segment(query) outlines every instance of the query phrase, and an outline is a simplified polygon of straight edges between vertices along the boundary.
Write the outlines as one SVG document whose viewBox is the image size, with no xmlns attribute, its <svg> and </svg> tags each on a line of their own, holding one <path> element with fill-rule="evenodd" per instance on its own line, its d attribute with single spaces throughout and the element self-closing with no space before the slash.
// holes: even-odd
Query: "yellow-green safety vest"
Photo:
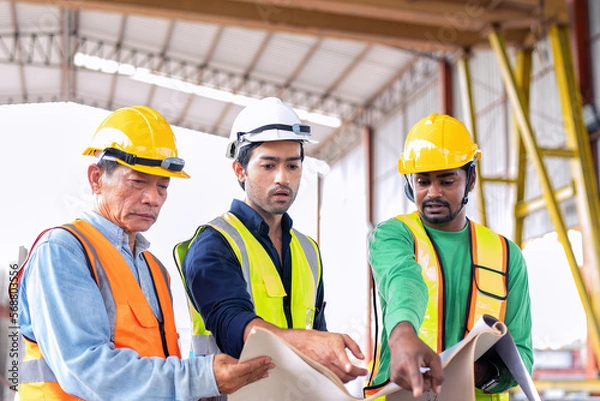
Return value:
<svg viewBox="0 0 600 401">
<path fill-rule="evenodd" d="M 504 237 L 477 223 L 469 221 L 471 245 L 472 269 L 472 280 L 468 302 L 468 315 L 465 330 L 465 337 L 480 317 L 485 314 L 490 315 L 502 321 L 504 320 L 507 296 L 508 264 L 507 242 Z M 444 288 L 440 281 L 443 277 L 441 263 L 434 246 L 422 223 L 419 212 L 415 212 L 405 215 L 400 215 L 396 217 L 409 228 L 413 235 L 415 244 L 415 255 L 417 262 L 421 265 L 423 278 L 428 288 L 428 301 L 424 320 L 419 331 L 419 337 L 439 354 L 443 351 L 444 343 L 444 321 L 445 307 Z M 488 393 L 476 388 L 475 393 L 477 401 L 509 401 L 509 392 L 497 393 Z M 386 397 L 380 397 L 375 401 L 383 401 Z"/>
<path fill-rule="evenodd" d="M 321 276 L 321 263 L 317 244 L 309 237 L 292 228 L 290 247 L 292 266 L 291 312 L 293 324 L 288 324 L 283 305 L 283 299 L 287 294 L 275 265 L 262 245 L 238 218 L 231 213 L 226 213 L 212 220 L 208 225 L 200 226 L 191 239 L 177 244 L 174 249 L 174 257 L 188 295 L 188 304 L 192 322 L 192 349 L 196 355 L 220 352 L 212 335 L 206 328 L 203 319 L 191 302 L 191 294 L 182 271 L 183 261 L 188 250 L 193 242 L 204 229 L 209 226 L 217 230 L 228 242 L 239 261 L 243 276 L 247 284 L 247 291 L 251 298 L 257 315 L 266 321 L 281 328 L 310 329 L 313 325 L 316 310 L 315 305 L 318 284 Z"/>
</svg>

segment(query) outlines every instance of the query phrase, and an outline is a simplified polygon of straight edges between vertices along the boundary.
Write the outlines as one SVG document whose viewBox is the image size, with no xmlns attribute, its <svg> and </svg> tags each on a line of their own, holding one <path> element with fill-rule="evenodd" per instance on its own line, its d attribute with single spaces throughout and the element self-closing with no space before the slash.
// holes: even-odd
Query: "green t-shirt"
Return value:
<svg viewBox="0 0 600 401">
<path fill-rule="evenodd" d="M 406 225 L 395 217 L 379 224 L 369 236 L 369 258 L 378 290 L 383 323 L 379 357 L 379 369 L 373 383 L 379 385 L 389 378 L 390 357 L 388 339 L 391 332 L 398 323 L 405 321 L 410 322 L 418 333 L 423 322 L 428 298 L 426 285 L 422 277 L 422 270 L 414 255 L 414 239 L 412 233 Z M 471 262 L 468 225 L 459 232 L 448 232 L 425 227 L 437 247 L 443 268 L 446 313 L 445 322 L 446 348 L 462 340 L 467 316 L 467 300 L 471 279 Z M 504 322 L 507 326 L 515 342 L 525 365 L 530 373 L 533 365 L 530 302 L 526 264 L 519 247 L 513 241 L 509 241 L 508 295 Z M 500 392 L 515 386 L 516 382 L 507 370 L 502 369 L 500 383 L 493 388 L 493 392 Z"/>
</svg>

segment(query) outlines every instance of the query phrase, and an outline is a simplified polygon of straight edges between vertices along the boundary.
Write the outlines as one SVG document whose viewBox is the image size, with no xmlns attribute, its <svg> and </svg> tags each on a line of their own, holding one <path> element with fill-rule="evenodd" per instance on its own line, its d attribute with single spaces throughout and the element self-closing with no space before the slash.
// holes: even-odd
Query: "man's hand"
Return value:
<svg viewBox="0 0 600 401">
<path fill-rule="evenodd" d="M 441 385 L 444 379 L 444 375 L 439 356 L 426 344 L 418 337 L 412 325 L 408 322 L 401 322 L 392 330 L 389 340 L 389 345 L 391 354 L 390 371 L 390 379 L 404 389 L 412 389 L 414 398 L 420 397 L 424 391 L 431 389 L 438 395 L 441 391 Z M 422 373 L 421 368 L 429 368 L 426 372 Z"/>
<path fill-rule="evenodd" d="M 268 370 L 275 368 L 269 357 L 258 357 L 245 362 L 238 362 L 238 360 L 226 354 L 220 354 L 214 355 L 213 367 L 215 378 L 219 392 L 223 394 L 230 394 L 236 391 L 243 386 L 264 378 L 268 377 Z"/>
<path fill-rule="evenodd" d="M 345 349 L 349 349 L 355 357 L 362 360 L 364 357 L 359 347 L 348 335 L 344 334 L 325 332 L 314 330 L 282 330 L 279 334 L 288 342 L 306 355 L 333 371 L 344 383 L 348 382 L 360 376 L 368 374 L 367 370 L 354 365 L 350 361 Z"/>
</svg>

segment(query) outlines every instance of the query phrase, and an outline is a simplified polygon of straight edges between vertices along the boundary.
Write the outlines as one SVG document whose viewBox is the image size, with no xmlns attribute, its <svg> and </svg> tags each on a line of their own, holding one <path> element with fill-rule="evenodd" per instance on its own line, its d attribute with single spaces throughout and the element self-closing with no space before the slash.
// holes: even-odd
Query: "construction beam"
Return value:
<svg viewBox="0 0 600 401">
<path fill-rule="evenodd" d="M 589 19 L 588 14 L 590 11 L 588 4 L 588 0 L 566 0 L 567 11 L 571 16 L 569 20 L 575 22 L 570 24 L 570 34 L 574 58 L 573 63 L 577 73 L 577 77 L 582 98 L 583 104 L 594 103 L 594 90 L 592 66 L 593 64 L 591 54 L 590 32 Z"/>
<path fill-rule="evenodd" d="M 546 203 L 544 197 L 538 197 L 527 200 L 521 200 L 515 203 L 515 216 L 517 220 L 522 222 L 525 217 L 546 208 Z M 566 186 L 559 188 L 554 191 L 554 195 L 558 202 L 565 201 L 571 199 L 575 196 L 575 190 L 573 185 L 566 185 Z"/>
<path fill-rule="evenodd" d="M 490 43 L 497 57 L 505 87 L 514 113 L 518 122 L 520 134 L 529 157 L 532 162 L 540 183 L 543 195 L 546 202 L 551 219 L 558 236 L 558 240 L 562 245 L 577 289 L 585 312 L 588 319 L 588 327 L 596 358 L 600 358 L 600 327 L 595 317 L 594 309 L 586 288 L 585 283 L 577 263 L 574 252 L 570 243 L 567 231 L 558 201 L 554 195 L 554 191 L 551 183 L 538 146 L 537 141 L 526 112 L 522 94 L 518 87 L 508 56 L 504 39 L 498 30 L 494 30 L 489 33 Z"/>
<path fill-rule="evenodd" d="M 449 61 L 445 58 L 441 58 L 438 62 L 438 72 L 439 80 L 438 78 L 439 108 L 439 113 L 441 113 L 453 116 L 454 115 L 453 104 L 453 68 Z"/>
<path fill-rule="evenodd" d="M 523 246 L 523 241 L 524 221 L 526 216 L 534 211 L 525 201 L 525 190 L 527 179 L 527 154 L 516 116 L 513 115 L 513 128 L 512 132 L 514 133 L 513 141 L 516 157 L 516 191 L 513 240 L 521 247 Z M 527 118 L 529 118 L 529 99 L 531 78 L 532 56 L 532 48 L 518 49 L 516 60 L 515 79 L 522 95 L 522 99 L 524 108 Z"/>
<path fill-rule="evenodd" d="M 417 49 L 424 52 L 443 50 L 452 50 L 479 45 L 487 45 L 483 34 L 489 22 L 504 22 L 506 40 L 519 44 L 531 37 L 531 25 L 540 23 L 540 18 L 535 11 L 537 6 L 533 8 L 533 13 L 490 8 L 487 14 L 484 5 L 493 6 L 497 1 L 487 0 L 483 2 L 465 1 L 455 4 L 439 1 L 430 3 L 422 15 L 410 9 L 422 7 L 426 2 L 409 2 L 402 13 L 406 14 L 404 18 L 380 10 L 387 17 L 344 11 L 343 7 L 332 8 L 328 7 L 311 7 L 299 1 L 277 2 L 227 0 L 213 1 L 179 1 L 165 2 L 161 0 L 81 0 L 63 2 L 60 6 L 195 21 L 199 21 L 223 25 L 324 36 L 384 44 L 391 46 Z M 558 6 L 551 17 L 566 21 Z M 26 0 L 32 3 L 47 4 L 47 0 Z M 543 10 L 555 10 L 555 7 L 546 6 Z M 546 0 L 553 5 L 559 0 Z M 481 18 L 488 14 L 490 21 Z M 434 21 L 424 25 L 423 20 Z M 452 10 L 450 14 L 446 11 L 449 6 Z M 369 4 L 364 0 L 363 6 Z"/>
<path fill-rule="evenodd" d="M 465 50 L 458 62 L 461 87 L 461 96 L 463 103 L 463 112 L 465 116 L 465 121 L 475 143 L 479 143 L 473 96 L 469 63 L 470 54 L 470 50 Z M 481 163 L 476 163 L 476 179 L 478 206 L 478 217 L 480 224 L 487 225 L 485 197 L 484 193 L 483 186 L 485 180 L 481 172 Z"/>
<path fill-rule="evenodd" d="M 274 96 L 281 91 L 281 83 L 257 78 L 250 75 L 225 70 L 209 66 L 205 63 L 193 63 L 173 57 L 163 58 L 158 54 L 151 52 L 88 38 L 78 38 L 78 46 L 72 51 L 88 55 L 111 60 L 121 64 L 127 64 L 139 68 L 146 68 L 155 73 L 170 78 L 199 85 L 205 85 L 234 93 L 238 92 L 251 96 L 257 93 L 263 94 L 263 96 Z M 350 115 L 358 106 L 333 95 L 321 100 L 321 93 L 311 92 L 299 87 L 289 86 L 282 96 L 282 100 L 297 107 L 309 108 L 314 102 L 319 102 L 321 110 L 326 114 L 336 115 L 343 119 Z M 212 127 L 192 127 L 205 132 L 210 132 L 216 135 L 228 136 L 230 131 Z M 173 123 L 180 124 L 186 122 L 180 117 L 186 115 L 182 113 Z M 190 95 L 190 104 L 195 95 Z M 187 102 L 183 110 L 187 113 Z M 2 54 L 0 50 L 0 61 L 2 61 Z M 3 38 L 0 34 L 0 44 Z"/>
<path fill-rule="evenodd" d="M 600 203 L 598 199 L 598 189 L 596 175 L 586 127 L 583 121 L 581 93 L 575 75 L 567 27 L 559 25 L 554 25 L 549 32 L 555 63 L 554 65 L 566 136 L 566 143 L 569 148 L 575 149 L 578 157 L 571 159 L 570 165 L 577 194 L 576 202 L 583 242 L 584 258 L 584 270 L 586 274 L 587 287 L 592 299 L 593 307 L 588 316 L 588 327 L 590 321 L 598 322 L 600 307 L 600 246 Z M 600 348 L 594 347 L 596 362 L 600 361 Z"/>
<path fill-rule="evenodd" d="M 364 126 L 362 130 L 362 143 L 364 151 L 365 165 L 366 210 L 367 222 L 372 230 L 375 226 L 374 199 L 375 193 L 374 189 L 375 175 L 374 151 L 375 147 L 375 133 L 372 127 L 368 126 Z M 366 294 L 367 312 L 367 316 L 365 328 L 365 336 L 366 340 L 364 352 L 368 364 L 372 364 L 374 357 L 374 338 L 371 323 L 373 320 L 373 303 L 372 299 L 373 287 L 373 280 L 372 269 L 367 260 L 367 290 Z"/>
<path fill-rule="evenodd" d="M 451 23 L 453 18 L 461 20 L 465 25 L 462 29 L 476 30 L 481 28 L 482 24 L 503 20 L 522 21 L 531 20 L 535 15 L 540 13 L 540 6 L 538 0 L 528 1 L 530 0 L 513 1 L 509 3 L 495 0 L 464 1 L 432 0 L 421 1 L 375 0 L 303 0 L 294 2 L 294 6 L 309 10 L 354 16 L 367 16 L 371 18 L 396 21 L 413 21 L 424 25 L 437 26 L 447 25 Z M 273 0 L 238 0 L 268 6 L 273 6 Z"/>
</svg>

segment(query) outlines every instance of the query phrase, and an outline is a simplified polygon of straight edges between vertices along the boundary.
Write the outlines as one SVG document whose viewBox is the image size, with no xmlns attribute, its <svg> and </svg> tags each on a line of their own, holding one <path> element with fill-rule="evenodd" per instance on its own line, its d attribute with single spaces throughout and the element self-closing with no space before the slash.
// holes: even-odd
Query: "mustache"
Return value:
<svg viewBox="0 0 600 401">
<path fill-rule="evenodd" d="M 134 209 L 133 214 L 142 215 L 150 215 L 155 219 L 157 219 L 159 214 L 159 211 L 153 210 L 135 210 Z"/>
<path fill-rule="evenodd" d="M 429 200 L 424 200 L 422 203 L 422 207 L 424 207 L 432 205 L 440 205 L 445 207 L 450 208 L 450 203 L 444 200 L 439 200 L 427 199 Z"/>
<path fill-rule="evenodd" d="M 291 187 L 285 185 L 281 185 L 276 188 L 269 191 L 269 196 L 273 196 L 274 195 L 278 192 L 283 190 L 287 192 L 289 195 L 293 194 L 293 191 Z"/>
</svg>

